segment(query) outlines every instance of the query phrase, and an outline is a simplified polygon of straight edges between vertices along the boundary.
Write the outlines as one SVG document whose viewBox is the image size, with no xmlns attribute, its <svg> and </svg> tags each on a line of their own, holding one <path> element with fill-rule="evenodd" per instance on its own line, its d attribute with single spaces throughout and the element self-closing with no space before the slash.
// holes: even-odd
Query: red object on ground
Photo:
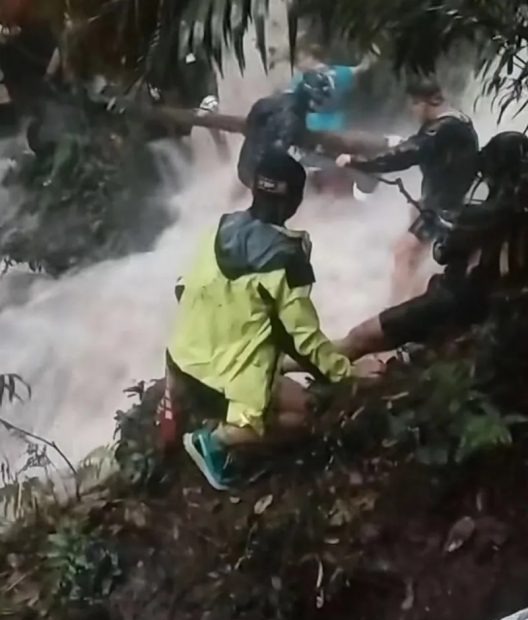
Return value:
<svg viewBox="0 0 528 620">
<path fill-rule="evenodd" d="M 157 413 L 157 420 L 159 431 L 159 437 L 160 445 L 163 450 L 171 450 L 181 446 L 184 427 L 183 418 L 183 409 L 176 403 L 172 402 L 169 387 L 166 387 L 162 398 L 158 406 Z"/>
</svg>

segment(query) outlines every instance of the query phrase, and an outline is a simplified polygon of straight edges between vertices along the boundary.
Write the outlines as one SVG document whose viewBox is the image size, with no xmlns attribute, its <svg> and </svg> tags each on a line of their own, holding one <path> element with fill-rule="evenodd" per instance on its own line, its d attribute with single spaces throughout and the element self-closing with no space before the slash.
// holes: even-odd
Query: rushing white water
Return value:
<svg viewBox="0 0 528 620">
<path fill-rule="evenodd" d="M 213 224 L 222 211 L 247 207 L 249 197 L 233 204 L 229 200 L 235 177 L 232 163 L 217 166 L 205 156 L 191 173 L 187 190 L 168 198 L 168 207 L 179 211 L 178 222 L 163 235 L 154 251 L 100 264 L 73 275 L 54 280 L 21 272 L 9 272 L 0 283 L 0 369 L 20 373 L 33 387 L 33 398 L 28 404 L 2 408 L 3 416 L 60 443 L 64 451 L 76 460 L 94 447 L 110 440 L 113 426 L 113 412 L 126 401 L 121 391 L 136 379 L 160 377 L 163 371 L 163 352 L 176 306 L 173 290 L 176 277 L 184 271 L 197 240 L 204 229 Z M 395 205 L 352 205 L 349 200 L 332 201 L 327 198 L 309 198 L 291 225 L 310 230 L 314 244 L 314 261 L 319 283 L 315 289 L 315 299 L 322 311 L 323 325 L 335 336 L 382 306 L 387 282 L 391 241 L 402 227 L 406 212 Z M 16 447 L 4 433 L 0 438 L 0 448 L 10 456 Z"/>
<path fill-rule="evenodd" d="M 248 207 L 249 197 L 232 203 L 235 170 L 233 162 L 217 163 L 210 136 L 201 130 L 193 134 L 200 156 L 196 166 L 189 172 L 186 189 L 177 194 L 166 184 L 167 208 L 178 212 L 179 219 L 161 238 L 154 251 L 100 264 L 56 281 L 19 270 L 8 273 L 0 282 L 0 372 L 18 372 L 33 387 L 33 398 L 29 403 L 3 407 L 1 415 L 58 443 L 72 460 L 80 459 L 92 448 L 110 441 L 114 424 L 113 416 L 116 409 L 127 404 L 121 391 L 136 380 L 162 376 L 164 351 L 172 319 L 177 310 L 173 290 L 177 276 L 184 272 L 200 234 L 216 221 L 222 211 Z M 390 274 L 392 245 L 408 223 L 408 210 L 395 190 L 383 187 L 367 204 L 356 204 L 347 199 L 334 200 L 326 196 L 309 196 L 291 226 L 309 230 L 314 246 L 313 260 L 318 280 L 314 292 L 324 328 L 330 336 L 339 336 L 355 324 L 384 306 Z M 233 62 L 228 68 L 220 91 L 224 110 L 245 112 L 256 98 L 269 92 L 288 77 L 284 64 L 267 80 L 258 60 L 250 55 L 247 74 L 241 78 Z M 16 458 L 21 446 L 6 433 L 0 431 L 0 457 Z M 174 166 L 182 166 L 174 146 L 162 143 L 159 147 Z M 489 115 L 479 127 L 485 139 L 495 131 Z M 238 141 L 233 139 L 233 155 L 237 154 Z"/>
</svg>

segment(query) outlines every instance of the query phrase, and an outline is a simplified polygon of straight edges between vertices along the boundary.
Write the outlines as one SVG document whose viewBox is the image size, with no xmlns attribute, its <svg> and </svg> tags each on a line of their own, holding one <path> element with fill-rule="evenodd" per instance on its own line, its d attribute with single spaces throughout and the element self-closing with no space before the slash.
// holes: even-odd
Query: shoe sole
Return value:
<svg viewBox="0 0 528 620">
<path fill-rule="evenodd" d="M 212 477 L 205 460 L 201 454 L 196 448 L 194 444 L 192 433 L 186 433 L 183 438 L 183 444 L 186 451 L 195 464 L 207 480 L 210 485 L 216 490 L 221 491 L 229 490 L 229 487 L 223 485 Z"/>
</svg>

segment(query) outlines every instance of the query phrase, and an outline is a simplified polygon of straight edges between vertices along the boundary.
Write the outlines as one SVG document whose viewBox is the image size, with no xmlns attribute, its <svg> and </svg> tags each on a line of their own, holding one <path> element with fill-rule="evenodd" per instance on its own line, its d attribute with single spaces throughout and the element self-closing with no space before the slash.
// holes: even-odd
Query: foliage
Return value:
<svg viewBox="0 0 528 620">
<path fill-rule="evenodd" d="M 31 398 L 31 388 L 18 374 L 10 373 L 8 374 L 0 374 L 0 407 L 2 406 L 4 398 L 7 395 L 8 402 L 12 402 L 15 400 L 22 401 L 22 398 L 19 393 L 19 389 L 22 388 L 27 392 L 27 397 Z"/>
<path fill-rule="evenodd" d="M 26 441 L 27 437 L 7 421 L 0 417 L 0 424 L 10 432 L 23 439 L 27 444 L 27 462 L 20 472 L 13 472 L 8 462 L 0 461 L 0 506 L 3 512 L 4 519 L 11 518 L 18 518 L 36 509 L 43 500 L 54 493 L 53 483 L 49 480 L 45 482 L 35 477 L 20 481 L 19 474 L 33 467 L 41 467 L 46 469 L 50 463 L 46 453 L 46 446 L 42 446 Z M 9 402 L 17 400 L 22 402 L 23 398 L 19 393 L 21 386 L 29 399 L 31 395 L 31 388 L 19 375 L 11 373 L 0 375 L 0 407 L 6 394 Z"/>
<path fill-rule="evenodd" d="M 386 57 L 392 59 L 394 67 L 429 72 L 434 70 L 439 57 L 461 41 L 468 41 L 478 49 L 478 66 L 488 77 L 486 92 L 498 94 L 502 112 L 512 103 L 521 101 L 528 79 L 528 65 L 523 51 L 528 43 L 528 3 L 524 0 L 501 2 L 489 0 L 371 0 L 367 3 L 361 0 L 336 0 L 330 4 L 321 0 L 289 0 L 284 4 L 288 12 L 289 41 L 293 60 L 300 20 L 316 22 L 319 32 L 333 40 L 342 37 L 360 51 L 370 50 L 375 43 Z M 47 14 L 58 30 L 66 28 L 72 48 L 83 49 L 109 66 L 119 67 L 120 72 L 127 67 L 136 75 L 156 77 L 155 81 L 162 83 L 172 79 L 176 83 L 182 82 L 182 61 L 190 50 L 204 59 L 213 59 L 221 67 L 224 48 L 230 46 L 244 67 L 244 37 L 252 22 L 255 27 L 257 45 L 265 64 L 267 60 L 265 20 L 269 9 L 269 0 L 142 0 L 131 3 L 124 0 L 109 2 L 101 0 L 87 4 L 80 1 L 56 0 L 47 4 Z M 91 45 L 94 40 L 104 43 L 97 46 Z M 85 59 L 88 54 L 77 54 Z"/>
<path fill-rule="evenodd" d="M 48 503 L 55 502 L 54 483 L 50 480 L 43 480 L 37 477 L 33 477 L 22 480 L 16 479 L 4 485 L 0 488 L 0 506 L 2 507 L 3 517 L 6 522 L 12 519 L 18 519 L 34 513 L 41 507 Z"/>
<path fill-rule="evenodd" d="M 115 447 L 108 445 L 106 446 L 101 446 L 91 451 L 76 467 L 78 484 L 81 489 L 93 482 L 100 481 L 104 474 L 110 472 L 114 466 L 115 452 Z"/>
<path fill-rule="evenodd" d="M 458 342 L 456 347 L 413 354 L 410 363 L 393 365 L 379 382 L 358 383 L 353 399 L 354 415 L 340 407 L 329 419 L 323 442 L 320 435 L 294 453 L 291 448 L 275 454 L 269 474 L 251 486 L 220 495 L 209 489 L 187 458 L 182 460 L 177 483 L 166 496 L 138 498 L 118 484 L 62 508 L 57 519 L 42 518 L 16 531 L 5 545 L 0 538 L 0 597 L 23 618 L 21 602 L 33 612 L 49 612 L 50 587 L 55 595 L 54 617 L 73 609 L 112 619 L 135 616 L 164 620 L 175 614 L 191 618 L 214 611 L 214 618 L 291 618 L 316 616 L 335 617 L 352 613 L 360 617 L 400 618 L 404 596 L 421 614 L 420 598 L 409 595 L 415 575 L 434 567 L 434 588 L 439 593 L 456 586 L 461 567 L 468 565 L 468 554 L 498 554 L 505 540 L 511 537 L 514 550 L 527 534 L 517 530 L 524 510 L 521 491 L 526 483 L 523 446 L 496 459 L 491 454 L 483 467 L 462 469 L 453 478 L 452 469 L 432 470 L 409 463 L 416 450 L 421 460 L 433 464 L 444 463 L 446 451 L 452 462 L 461 461 L 482 450 L 512 442 L 510 426 L 525 419 L 501 415 L 473 366 L 474 350 Z M 155 409 L 163 384 L 146 389 L 143 383 L 126 391 L 141 400 L 118 420 L 122 465 L 138 481 L 152 480 L 155 439 Z M 388 409 L 398 450 L 389 445 L 355 449 L 350 440 L 359 420 Z M 475 534 L 447 563 L 441 540 L 465 514 L 475 522 Z M 107 457 L 108 447 L 87 456 L 88 464 Z M 14 571 L 4 557 L 12 554 L 20 564 Z M 372 608 L 371 600 L 381 601 L 393 611 Z M 496 588 L 495 561 L 489 563 L 492 586 Z M 387 535 L 391 541 L 391 554 L 387 557 Z M 438 584 L 438 570 L 447 575 Z M 363 612 L 360 601 L 366 601 L 368 611 Z M 368 590 L 369 596 L 356 596 Z"/>
<path fill-rule="evenodd" d="M 56 443 L 21 428 L 0 417 L 0 426 L 6 429 L 10 435 L 22 441 L 26 446 L 26 463 L 16 472 L 7 461 L 0 462 L 0 505 L 3 511 L 4 519 L 17 519 L 32 514 L 46 506 L 55 505 L 59 502 L 55 488 L 55 482 L 50 475 L 50 469 L 54 466 L 48 455 L 49 447 L 57 453 L 71 472 L 77 500 L 80 500 L 81 489 L 92 485 L 99 480 L 105 467 L 110 471 L 114 455 L 113 447 L 103 446 L 92 451 L 75 467 Z M 18 374 L 0 375 L 0 405 L 5 391 L 9 400 L 23 400 L 16 388 L 22 386 L 27 393 L 27 397 L 31 397 L 31 389 Z M 44 475 L 23 478 L 22 475 L 31 470 L 40 469 Z M 58 473 L 55 479 L 60 479 Z M 70 495 L 67 489 L 66 496 Z"/>
<path fill-rule="evenodd" d="M 99 70 L 105 72 L 112 71 L 129 76 L 129 80 L 140 75 L 163 83 L 168 79 L 178 84 L 178 70 L 184 70 L 184 62 L 180 62 L 191 52 L 200 57 L 213 58 L 221 67 L 224 49 L 227 43 L 235 50 L 242 66 L 244 62 L 243 39 L 250 24 L 254 24 L 257 37 L 257 44 L 262 56 L 266 58 L 265 22 L 270 0 L 137 0 L 133 3 L 126 0 L 95 0 L 88 3 L 81 0 L 50 0 L 45 3 L 36 3 L 32 9 L 34 17 L 46 18 L 58 33 L 62 31 L 62 50 L 69 55 L 68 61 L 80 72 Z M 294 38 L 296 24 L 292 20 L 292 42 Z"/>
<path fill-rule="evenodd" d="M 151 395 L 153 388 L 144 392 L 142 387 L 136 392 L 141 400 L 126 412 L 118 411 L 116 415 L 116 428 L 114 437 L 117 438 L 115 456 L 122 475 L 131 485 L 142 486 L 161 481 L 165 476 L 162 465 L 163 461 L 157 442 L 158 434 L 154 412 L 155 406 L 152 408 Z"/>
<path fill-rule="evenodd" d="M 338 0 L 328 7 L 317 0 L 300 1 L 300 5 L 308 15 L 314 12 L 322 19 L 332 36 L 340 34 L 363 50 L 369 49 L 373 43 L 377 44 L 392 61 L 396 69 L 406 68 L 414 71 L 433 72 L 440 56 L 461 41 L 467 41 L 476 46 L 478 53 L 477 67 L 487 78 L 485 93 L 499 95 L 501 114 L 512 103 L 521 101 L 528 80 L 528 64 L 523 53 L 528 41 L 528 3 L 524 0 L 501 3 L 490 0 L 397 0 L 390 2 L 375 0 L 366 4 L 358 0 Z"/>
<path fill-rule="evenodd" d="M 57 275 L 73 267 L 135 251 L 147 251 L 170 220 L 160 200 L 153 199 L 153 188 L 159 180 L 153 157 L 146 146 L 140 131 L 134 133 L 121 117 L 96 109 L 87 103 L 81 105 L 72 100 L 47 102 L 43 116 L 36 121 L 35 138 L 38 156 L 24 155 L 4 182 L 12 189 L 12 198 L 19 194 L 18 206 L 8 220 L 5 216 L 0 229 L 0 253 L 10 263 L 27 263 L 35 270 L 39 269 Z"/>
<path fill-rule="evenodd" d="M 469 360 L 440 360 L 434 362 L 424 369 L 415 370 L 408 380 L 413 390 L 395 401 L 389 401 L 389 409 L 393 411 L 390 417 L 390 434 L 394 440 L 414 446 L 416 457 L 421 463 L 435 465 L 446 465 L 453 462 L 459 463 L 479 452 L 499 446 L 512 445 L 511 426 L 519 424 L 527 424 L 528 418 L 516 414 L 503 415 L 498 407 L 491 401 L 489 396 L 476 388 L 473 365 Z"/>
<path fill-rule="evenodd" d="M 59 531 L 48 537 L 49 545 L 45 559 L 46 564 L 51 574 L 50 578 L 54 583 L 54 593 L 63 604 L 80 603 L 84 605 L 93 605 L 101 603 L 108 597 L 122 573 L 118 554 L 113 546 L 108 541 L 87 535 L 73 523 L 62 527 Z"/>
<path fill-rule="evenodd" d="M 493 394 L 494 401 L 505 409 L 525 411 L 528 404 L 528 392 L 526 382 L 526 378 L 528 371 L 528 326 L 526 322 L 526 313 L 528 309 L 528 299 L 524 293 L 516 298 L 509 296 L 502 299 L 498 304 L 492 320 L 482 327 L 479 331 L 479 345 L 475 354 L 476 373 L 480 387 Z"/>
</svg>

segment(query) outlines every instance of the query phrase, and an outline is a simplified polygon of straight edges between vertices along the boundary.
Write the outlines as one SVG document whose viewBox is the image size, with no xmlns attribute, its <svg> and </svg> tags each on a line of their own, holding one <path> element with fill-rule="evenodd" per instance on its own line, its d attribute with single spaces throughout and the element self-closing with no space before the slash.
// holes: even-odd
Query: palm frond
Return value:
<svg viewBox="0 0 528 620">
<path fill-rule="evenodd" d="M 392 60 L 395 70 L 433 71 L 439 57 L 461 41 L 468 41 L 479 50 L 476 70 L 487 79 L 492 92 L 511 95 L 502 102 L 508 107 L 522 98 L 528 86 L 528 62 L 523 58 L 528 45 L 528 1 L 499 2 L 492 0 L 340 0 L 284 0 L 288 18 L 288 40 L 290 48 L 290 59 L 293 63 L 300 20 L 312 20 L 328 36 L 344 38 L 360 51 L 369 51 L 374 43 Z M 58 26 L 67 9 L 79 28 L 79 37 L 85 46 L 83 58 L 102 59 L 120 73 L 130 70 L 161 75 L 176 74 L 190 52 L 216 64 L 221 70 L 226 48 L 233 51 L 242 70 L 245 66 L 244 42 L 250 26 L 255 28 L 257 46 L 263 62 L 267 66 L 266 25 L 270 4 L 269 0 L 90 0 L 50 0 L 31 4 L 40 15 L 44 14 Z M 508 82 L 496 78 L 496 73 L 513 77 Z"/>
<path fill-rule="evenodd" d="M 5 396 L 7 396 L 8 403 L 16 400 L 20 401 L 31 398 L 31 387 L 17 374 L 12 373 L 8 374 L 0 374 L 0 405 L 1 407 Z M 24 397 L 20 395 L 20 388 L 22 388 L 26 393 Z"/>
</svg>

